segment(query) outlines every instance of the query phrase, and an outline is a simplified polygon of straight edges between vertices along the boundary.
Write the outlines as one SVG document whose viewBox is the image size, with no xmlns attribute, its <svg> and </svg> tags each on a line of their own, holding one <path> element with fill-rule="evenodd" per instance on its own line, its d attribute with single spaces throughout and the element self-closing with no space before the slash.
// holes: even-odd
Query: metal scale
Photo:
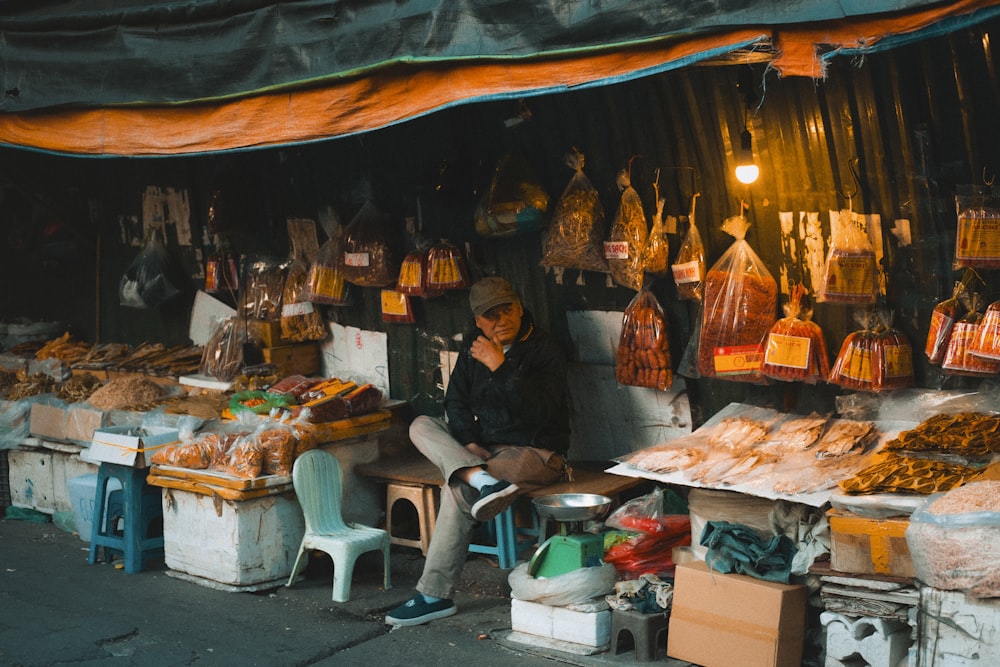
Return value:
<svg viewBox="0 0 1000 667">
<path fill-rule="evenodd" d="M 604 542 L 603 535 L 584 532 L 584 522 L 600 520 L 606 515 L 612 504 L 611 498 L 599 494 L 566 493 L 544 496 L 533 499 L 533 504 L 541 520 L 541 530 L 540 539 L 544 537 L 548 519 L 560 523 L 559 533 L 542 541 L 528 563 L 528 573 L 535 577 L 552 577 L 585 567 L 601 565 L 604 553 Z"/>
</svg>

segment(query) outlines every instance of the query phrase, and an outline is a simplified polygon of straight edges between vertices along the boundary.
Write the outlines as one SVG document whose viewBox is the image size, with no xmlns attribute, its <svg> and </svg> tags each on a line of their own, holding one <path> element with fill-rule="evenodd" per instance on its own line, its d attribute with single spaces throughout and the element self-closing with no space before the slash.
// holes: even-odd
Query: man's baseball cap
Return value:
<svg viewBox="0 0 1000 667">
<path fill-rule="evenodd" d="M 487 277 L 472 285 L 470 293 L 470 305 L 474 315 L 480 316 L 496 306 L 520 301 L 520 297 L 509 282 L 505 279 L 498 277 Z"/>
</svg>

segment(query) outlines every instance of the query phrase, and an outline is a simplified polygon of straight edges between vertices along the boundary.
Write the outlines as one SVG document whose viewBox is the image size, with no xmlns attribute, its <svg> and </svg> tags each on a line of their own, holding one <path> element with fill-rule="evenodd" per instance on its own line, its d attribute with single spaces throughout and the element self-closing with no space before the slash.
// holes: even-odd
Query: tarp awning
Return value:
<svg viewBox="0 0 1000 667">
<path fill-rule="evenodd" d="M 80 155 L 173 155 L 257 148 L 346 136 L 387 126 L 462 103 L 537 95 L 628 80 L 719 58 L 735 51 L 766 51 L 781 74 L 823 77 L 825 62 L 839 54 L 865 53 L 983 22 L 1000 14 L 1000 0 L 963 0 L 947 3 L 918 0 L 804 0 L 790 4 L 781 0 L 699 3 L 623 0 L 598 3 L 569 3 L 559 0 L 464 2 L 429 0 L 349 2 L 265 2 L 261 0 L 167 1 L 73 0 L 60 4 L 57 16 L 26 0 L 6 3 L 0 21 L 0 66 L 4 80 L 0 102 L 0 144 Z"/>
</svg>

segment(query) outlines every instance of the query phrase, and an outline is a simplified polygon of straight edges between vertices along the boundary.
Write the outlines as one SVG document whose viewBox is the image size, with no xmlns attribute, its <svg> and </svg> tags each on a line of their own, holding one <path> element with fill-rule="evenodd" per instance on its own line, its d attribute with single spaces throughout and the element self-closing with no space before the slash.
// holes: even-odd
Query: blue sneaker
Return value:
<svg viewBox="0 0 1000 667">
<path fill-rule="evenodd" d="M 417 593 L 414 597 L 401 606 L 388 613 L 385 618 L 385 624 L 397 627 L 420 625 L 434 620 L 451 616 L 457 613 L 457 609 L 452 600 L 444 599 L 431 603 L 426 602 L 422 594 Z"/>
<path fill-rule="evenodd" d="M 495 484 L 487 486 L 481 489 L 479 497 L 471 508 L 471 513 L 474 519 L 481 522 L 489 521 L 508 508 L 516 499 L 520 487 L 507 481 L 500 481 Z"/>
</svg>

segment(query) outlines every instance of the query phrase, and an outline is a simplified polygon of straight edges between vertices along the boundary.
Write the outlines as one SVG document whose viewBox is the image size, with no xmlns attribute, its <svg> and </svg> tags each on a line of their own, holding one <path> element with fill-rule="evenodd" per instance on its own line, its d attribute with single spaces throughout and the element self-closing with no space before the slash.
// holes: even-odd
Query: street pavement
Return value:
<svg viewBox="0 0 1000 667">
<path fill-rule="evenodd" d="M 148 564 L 141 573 L 127 574 L 114 563 L 87 564 L 88 543 L 52 524 L 18 519 L 3 519 L 0 530 L 0 667 L 135 665 L 158 667 L 232 665 L 269 667 L 366 665 L 385 667 L 424 665 L 473 665 L 477 667 L 578 665 L 584 667 L 636 664 L 634 650 L 588 656 L 510 641 L 509 572 L 497 568 L 493 558 L 471 555 L 455 596 L 458 614 L 426 625 L 390 630 L 384 623 L 385 613 L 410 598 L 424 562 L 418 550 L 394 546 L 391 561 L 392 588 L 383 591 L 380 555 L 364 554 L 355 569 L 349 603 L 332 602 L 332 564 L 326 556 L 315 555 L 300 580 L 291 589 L 283 586 L 260 592 L 230 592 L 172 576 L 162 562 Z M 668 659 L 662 651 L 658 663 L 681 667 L 687 663 Z"/>
</svg>

